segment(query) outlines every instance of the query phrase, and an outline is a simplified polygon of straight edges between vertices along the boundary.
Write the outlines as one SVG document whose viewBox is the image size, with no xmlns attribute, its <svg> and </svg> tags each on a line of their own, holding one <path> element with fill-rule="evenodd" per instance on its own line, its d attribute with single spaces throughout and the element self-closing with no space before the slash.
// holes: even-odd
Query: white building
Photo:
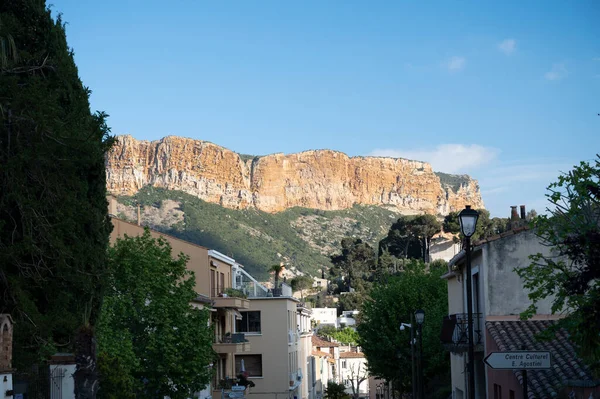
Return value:
<svg viewBox="0 0 600 399">
<path fill-rule="evenodd" d="M 359 348 L 353 348 L 349 351 L 340 351 L 339 358 L 339 380 L 346 386 L 346 392 L 352 396 L 357 392 L 359 398 L 369 398 L 369 375 L 367 369 L 367 361 L 363 353 L 359 351 Z"/>
<path fill-rule="evenodd" d="M 337 319 L 337 308 L 329 308 L 312 308 L 312 314 L 311 319 L 318 325 L 330 325 L 338 328 L 339 326 Z"/>
<path fill-rule="evenodd" d="M 360 311 L 356 310 L 351 310 L 353 311 L 343 311 L 341 316 L 337 318 L 337 325 L 343 327 L 349 327 L 354 328 L 356 324 L 356 319 Z"/>
</svg>

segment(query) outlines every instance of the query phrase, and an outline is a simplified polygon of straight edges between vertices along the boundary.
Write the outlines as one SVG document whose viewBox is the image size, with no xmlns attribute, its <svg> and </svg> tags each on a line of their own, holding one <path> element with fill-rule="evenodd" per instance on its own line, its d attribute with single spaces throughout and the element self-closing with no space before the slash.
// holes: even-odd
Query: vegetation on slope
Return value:
<svg viewBox="0 0 600 399">
<path fill-rule="evenodd" d="M 275 214 L 266 213 L 255 209 L 234 210 L 222 207 L 217 204 L 209 203 L 180 191 L 171 191 L 147 186 L 132 197 L 119 197 L 119 203 L 132 206 L 137 205 L 155 207 L 158 211 L 166 200 L 176 201 L 184 214 L 183 221 L 169 227 L 162 225 L 155 225 L 151 227 L 231 256 L 244 265 L 257 278 L 268 278 L 267 269 L 274 264 L 283 262 L 304 272 L 321 276 L 319 270 L 331 267 L 329 255 L 338 251 L 342 238 L 347 236 L 359 238 L 374 246 L 387 232 L 390 225 L 399 217 L 395 212 L 384 208 L 372 206 L 356 206 L 350 209 L 335 211 L 326 211 L 302 208 L 294 208 Z"/>
<path fill-rule="evenodd" d="M 453 192 L 457 192 L 459 188 L 463 185 L 468 183 L 471 178 L 467 175 L 461 175 L 449 174 L 441 172 L 434 172 L 439 177 L 442 188 L 451 188 Z"/>
</svg>

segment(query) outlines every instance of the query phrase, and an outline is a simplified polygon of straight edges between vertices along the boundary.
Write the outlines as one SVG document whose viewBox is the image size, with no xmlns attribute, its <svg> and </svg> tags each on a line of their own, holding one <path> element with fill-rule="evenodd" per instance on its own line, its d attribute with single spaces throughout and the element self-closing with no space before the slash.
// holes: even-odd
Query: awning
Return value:
<svg viewBox="0 0 600 399">
<path fill-rule="evenodd" d="M 228 309 L 234 316 L 236 320 L 242 320 L 243 316 L 242 315 L 238 310 L 234 309 Z"/>
</svg>

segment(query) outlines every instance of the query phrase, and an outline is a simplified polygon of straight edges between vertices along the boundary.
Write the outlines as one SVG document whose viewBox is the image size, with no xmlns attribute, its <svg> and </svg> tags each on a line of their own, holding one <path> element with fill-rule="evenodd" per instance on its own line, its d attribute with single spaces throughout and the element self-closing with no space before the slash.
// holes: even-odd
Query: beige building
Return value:
<svg viewBox="0 0 600 399">
<path fill-rule="evenodd" d="M 183 253 L 189 257 L 187 268 L 194 272 L 195 288 L 198 296 L 192 305 L 198 307 L 211 306 L 211 323 L 214 327 L 215 333 L 213 348 L 218 355 L 217 361 L 214 365 L 215 371 L 215 376 L 211 385 L 213 390 L 218 389 L 220 382 L 235 375 L 235 354 L 243 354 L 251 350 L 250 344 L 243 335 L 236 332 L 236 319 L 242 319 L 239 310 L 248 309 L 250 305 L 248 300 L 231 296 L 232 280 L 234 260 L 216 251 L 156 231 L 150 230 L 151 235 L 155 238 L 163 238 L 171 245 L 173 254 Z M 143 234 L 145 227 L 112 217 L 113 229 L 111 236 L 111 243 L 125 236 L 137 236 Z M 201 392 L 199 397 L 203 399 L 210 396 L 211 386 L 205 391 Z"/>
<path fill-rule="evenodd" d="M 245 398 L 285 399 L 312 399 L 314 390 L 313 375 L 311 344 L 312 333 L 310 324 L 311 310 L 292 296 L 291 288 L 282 282 L 280 296 L 274 298 L 272 292 L 246 272 L 235 260 L 216 251 L 150 229 L 151 236 L 165 239 L 171 246 L 174 254 L 183 253 L 190 257 L 187 266 L 194 274 L 197 297 L 191 306 L 211 308 L 211 320 L 215 333 L 213 348 L 217 355 L 217 360 L 214 365 L 215 375 L 210 387 L 199 394 L 199 398 L 227 398 L 239 375 L 245 373 L 254 386 L 246 389 Z M 113 217 L 112 243 L 124 236 L 137 236 L 143 234 L 145 227 Z"/>
<path fill-rule="evenodd" d="M 312 334 L 310 327 L 310 310 L 292 296 L 290 287 L 282 284 L 282 296 L 275 296 L 245 271 L 241 265 L 235 265 L 233 279 L 234 287 L 248 294 L 250 304 L 249 309 L 240 310 L 241 318 L 236 323 L 236 332 L 245 334 L 245 338 L 249 341 L 251 348 L 249 352 L 235 355 L 236 374 L 242 373 L 242 367 L 255 386 L 250 388 L 246 394 L 248 398 L 282 399 L 287 398 L 309 399 L 312 385 L 307 377 L 312 374 L 310 361 L 310 338 Z"/>
</svg>

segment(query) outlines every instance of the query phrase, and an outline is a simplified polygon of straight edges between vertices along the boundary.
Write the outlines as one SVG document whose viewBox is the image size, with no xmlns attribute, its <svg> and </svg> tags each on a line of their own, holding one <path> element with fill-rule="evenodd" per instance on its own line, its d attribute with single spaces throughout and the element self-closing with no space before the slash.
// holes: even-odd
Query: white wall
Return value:
<svg viewBox="0 0 600 399">
<path fill-rule="evenodd" d="M 1 373 L 0 376 L 0 398 L 3 399 L 8 398 L 6 399 L 13 398 L 12 394 L 11 396 L 7 396 L 5 395 L 6 391 L 11 390 L 13 389 L 12 378 L 12 374 L 8 373 Z M 5 377 L 7 381 L 4 381 Z"/>
<path fill-rule="evenodd" d="M 368 375 L 366 363 L 367 363 L 366 358 L 340 358 L 340 369 L 339 367 L 340 382 L 345 383 L 347 379 L 354 379 L 355 385 L 358 376 L 363 377 L 367 378 L 362 382 L 358 388 L 358 392 L 361 394 L 367 394 L 369 381 L 368 380 Z M 352 385 L 347 383 L 346 388 L 346 392 L 352 395 Z M 346 368 L 342 367 L 344 361 L 346 361 Z"/>
<path fill-rule="evenodd" d="M 441 240 L 433 243 L 430 248 L 430 257 L 431 261 L 440 259 L 448 261 L 457 254 L 460 250 L 460 244 L 455 243 L 451 240 Z"/>
<path fill-rule="evenodd" d="M 312 311 L 311 320 L 315 321 L 319 324 L 328 324 L 333 325 L 337 328 L 338 327 L 337 318 L 337 308 L 313 308 Z"/>
</svg>

